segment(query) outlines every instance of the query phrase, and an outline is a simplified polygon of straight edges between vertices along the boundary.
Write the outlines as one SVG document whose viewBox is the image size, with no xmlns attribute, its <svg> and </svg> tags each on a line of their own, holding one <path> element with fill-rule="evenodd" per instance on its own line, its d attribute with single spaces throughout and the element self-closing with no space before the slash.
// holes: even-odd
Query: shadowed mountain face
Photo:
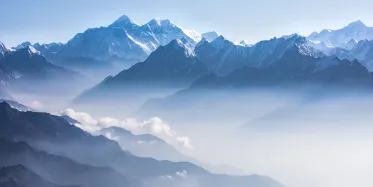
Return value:
<svg viewBox="0 0 373 187">
<path fill-rule="evenodd" d="M 71 70 L 55 65 L 51 63 L 37 51 L 31 46 L 29 46 L 18 50 L 10 52 L 5 55 L 4 58 L 0 59 L 0 79 L 1 85 L 19 91 L 24 92 L 28 92 L 32 91 L 37 92 L 47 92 L 53 90 L 64 90 L 71 89 L 78 84 L 86 81 L 84 77 L 80 74 Z M 43 84 L 43 87 L 37 87 L 38 84 Z"/>
<path fill-rule="evenodd" d="M 64 73 L 67 77 L 69 73 L 73 75 L 73 72 L 57 66 L 50 63 L 37 51 L 31 46 L 12 52 L 3 59 L 0 63 L 14 73 L 16 79 L 22 78 L 29 79 L 43 79 L 52 78 L 55 76 L 63 76 Z"/>
<path fill-rule="evenodd" d="M 328 57 L 316 58 L 312 56 L 305 55 L 300 52 L 298 46 L 294 45 L 294 46 L 285 51 L 283 55 L 274 63 L 264 68 L 254 67 L 244 67 L 237 70 L 226 76 L 221 77 L 210 75 L 197 80 L 192 86 L 192 88 L 231 87 L 258 86 L 288 84 L 295 84 L 306 83 L 310 84 L 315 83 L 325 84 L 350 85 L 361 85 L 369 87 L 373 85 L 373 77 L 363 65 L 357 61 L 341 60 L 335 57 Z"/>
<path fill-rule="evenodd" d="M 150 53 L 160 46 L 168 45 L 172 40 L 186 38 L 187 41 L 193 44 L 197 43 L 201 38 L 201 34 L 188 30 L 183 29 L 170 21 L 166 19 L 154 19 L 143 25 L 140 25 L 136 23 L 127 16 L 122 16 L 110 25 L 107 27 L 92 28 L 76 35 L 70 40 L 54 55 L 56 60 L 60 61 L 61 65 L 68 62 L 68 59 L 75 59 L 82 58 L 91 59 L 90 62 L 99 61 L 106 62 L 107 65 L 113 62 L 117 61 L 123 64 L 127 63 L 130 64 L 145 60 Z M 78 59 L 75 63 L 81 63 Z"/>
<path fill-rule="evenodd" d="M 89 134 L 68 123 L 65 119 L 45 113 L 27 112 L 21 112 L 10 107 L 6 102 L 0 103 L 0 137 L 10 140 L 23 141 L 28 143 L 18 143 L 14 144 L 5 142 L 3 147 L 10 149 L 1 152 L 4 157 L 11 161 L 15 164 L 29 164 L 34 163 L 34 166 L 57 168 L 69 165 L 73 165 L 74 161 L 84 164 L 99 167 L 110 167 L 118 171 L 123 175 L 128 177 L 137 179 L 143 182 L 146 187 L 148 181 L 150 187 L 153 182 L 157 182 L 162 186 L 176 186 L 180 181 L 175 179 L 170 182 L 169 181 L 159 180 L 159 177 L 166 176 L 171 176 L 178 177 L 182 172 L 187 179 L 194 180 L 202 186 L 212 187 L 219 186 L 225 186 L 224 183 L 237 184 L 237 186 L 242 186 L 254 184 L 262 187 L 277 187 L 282 185 L 266 177 L 258 176 L 235 177 L 226 175 L 214 175 L 197 166 L 187 162 L 180 162 L 176 163 L 168 161 L 159 161 L 149 158 L 139 158 L 123 151 L 116 143 L 101 136 L 96 137 Z M 60 156 L 53 155 L 53 159 L 48 153 L 36 151 L 27 144 L 39 150 L 43 150 Z M 26 161 L 29 159 L 29 163 L 14 163 L 17 162 Z M 216 182 L 216 179 L 223 180 L 221 184 Z M 52 160 L 50 164 L 43 164 L 48 160 Z M 36 173 L 36 169 L 32 168 Z M 13 153 L 15 155 L 8 155 Z"/>
<path fill-rule="evenodd" d="M 188 82 L 192 81 L 208 72 L 207 68 L 203 64 L 194 54 L 193 50 L 179 40 L 174 40 L 166 46 L 158 48 L 155 52 L 151 54 L 147 60 L 141 63 L 136 64 L 129 69 L 123 71 L 114 77 L 105 81 L 104 84 L 118 86 L 123 85 L 127 83 L 130 84 L 134 84 L 138 82 L 145 84 L 147 82 L 151 82 L 160 83 L 165 82 L 165 84 L 179 83 Z"/>
<path fill-rule="evenodd" d="M 5 56 L 9 51 L 6 47 L 1 41 L 0 44 L 0 60 L 5 57 Z"/>
<path fill-rule="evenodd" d="M 205 63 L 207 67 L 213 71 L 216 75 L 223 76 L 228 75 L 236 70 L 246 66 L 249 67 L 266 68 L 271 65 L 277 63 L 289 49 L 296 48 L 301 53 L 308 56 L 319 57 L 324 56 L 321 52 L 309 46 L 308 42 L 305 38 L 295 34 L 287 37 L 278 38 L 274 38 L 270 40 L 258 42 L 256 45 L 250 46 L 237 45 L 221 36 L 212 41 L 213 42 L 201 41 L 196 47 L 195 51 L 199 59 Z"/>
<path fill-rule="evenodd" d="M 5 102 L 11 106 L 13 108 L 17 109 L 17 110 L 26 112 L 27 111 L 35 111 L 35 110 L 27 106 L 12 100 L 10 100 L 0 99 L 0 103 Z"/>
<path fill-rule="evenodd" d="M 245 66 L 236 70 L 225 76 L 219 76 L 215 74 L 211 74 L 203 77 L 194 82 L 191 87 L 162 98 L 148 100 L 139 110 L 138 115 L 144 117 L 157 116 L 161 116 L 172 123 L 178 123 L 178 119 L 191 118 L 203 112 L 203 116 L 199 118 L 201 124 L 206 123 L 210 120 L 217 120 L 222 121 L 227 119 L 218 115 L 222 113 L 236 117 L 238 123 L 244 123 L 243 118 L 248 114 L 244 112 L 247 108 L 239 101 L 250 103 L 249 97 L 244 96 L 245 91 L 248 95 L 256 90 L 263 90 L 264 92 L 273 89 L 280 93 L 292 90 L 303 92 L 305 90 L 312 90 L 312 92 L 326 92 L 338 89 L 359 90 L 363 91 L 370 90 L 373 86 L 373 76 L 359 61 L 341 60 L 336 57 L 321 57 L 317 58 L 304 52 L 298 45 L 292 45 L 283 53 L 279 59 L 263 67 L 255 67 Z M 230 110 L 226 105 L 231 105 L 233 102 L 238 104 Z M 200 106 L 202 102 L 205 106 Z"/>
<path fill-rule="evenodd" d="M 110 168 L 95 167 L 81 164 L 61 156 L 52 155 L 41 151 L 37 151 L 24 142 L 20 142 L 16 143 L 8 141 L 4 139 L 0 139 L 1 150 L 0 157 L 2 166 L 21 164 L 31 169 L 48 180 L 58 184 L 71 185 L 75 185 L 91 187 L 109 186 L 115 187 L 126 186 L 138 186 L 137 182 L 122 175 L 116 171 Z"/>
<path fill-rule="evenodd" d="M 170 92 L 167 90 L 174 90 L 187 87 L 194 81 L 200 77 L 206 75 L 210 72 L 205 65 L 196 57 L 192 49 L 186 44 L 179 40 L 174 40 L 166 46 L 159 47 L 156 51 L 152 53 L 146 61 L 138 63 L 128 69 L 121 72 L 113 77 L 108 77 L 98 85 L 86 91 L 75 99 L 76 103 L 78 103 L 95 100 L 102 101 L 117 98 L 123 98 L 121 99 L 131 98 L 131 102 L 134 100 L 140 100 L 136 103 L 141 103 L 150 98 L 155 96 L 162 95 L 163 92 Z"/>
<path fill-rule="evenodd" d="M 1 168 L 0 169 L 0 186 L 5 187 L 78 187 L 80 186 L 66 185 L 60 185 L 54 184 L 46 180 L 29 169 L 22 165 L 16 165 L 12 166 L 9 166 Z"/>
</svg>

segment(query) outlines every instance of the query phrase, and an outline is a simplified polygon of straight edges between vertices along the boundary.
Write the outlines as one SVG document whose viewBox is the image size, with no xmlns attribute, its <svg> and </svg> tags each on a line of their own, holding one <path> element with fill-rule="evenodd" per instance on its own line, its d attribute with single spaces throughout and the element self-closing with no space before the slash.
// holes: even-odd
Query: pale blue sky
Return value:
<svg viewBox="0 0 373 187">
<path fill-rule="evenodd" d="M 339 28 L 351 22 L 359 19 L 368 25 L 373 25 L 373 0 L 230 0 L 226 1 L 220 0 L 1 0 L 0 13 L 0 40 L 8 46 L 13 46 L 23 41 L 40 42 L 66 42 L 77 33 L 93 27 L 106 26 L 122 15 L 127 15 L 139 23 L 145 23 L 153 17 L 167 18 L 184 28 L 193 29 L 199 32 L 204 32 L 214 30 L 219 32 L 231 40 L 246 40 L 253 42 L 277 36 L 295 33 L 306 34 L 326 28 L 330 29 Z"/>
</svg>

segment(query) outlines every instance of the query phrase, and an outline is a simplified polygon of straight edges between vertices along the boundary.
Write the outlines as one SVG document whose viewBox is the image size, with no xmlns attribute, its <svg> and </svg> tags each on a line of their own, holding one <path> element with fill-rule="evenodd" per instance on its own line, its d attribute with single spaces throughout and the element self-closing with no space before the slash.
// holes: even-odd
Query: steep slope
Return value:
<svg viewBox="0 0 373 187">
<path fill-rule="evenodd" d="M 75 89 L 82 84 L 87 82 L 87 78 L 76 72 L 53 64 L 46 59 L 41 53 L 31 46 L 8 53 L 0 62 L 0 83 L 7 89 L 17 92 L 31 92 L 38 93 L 57 92 L 59 93 L 63 91 L 66 93 L 67 91 Z"/>
<path fill-rule="evenodd" d="M 210 31 L 212 32 L 207 32 L 202 34 L 202 38 L 206 39 L 209 43 L 210 42 L 214 40 L 220 36 L 222 35 L 214 31 Z"/>
<path fill-rule="evenodd" d="M 0 151 L 1 166 L 14 165 L 21 164 L 31 169 L 47 180 L 58 184 L 71 185 L 78 185 L 84 187 L 94 187 L 109 186 L 113 187 L 126 186 L 138 186 L 137 182 L 124 176 L 110 168 L 95 167 L 78 163 L 64 157 L 46 153 L 47 152 L 37 151 L 24 142 L 12 142 L 0 138 L 1 152 Z M 32 180 L 32 178 L 26 178 L 26 180 Z"/>
<path fill-rule="evenodd" d="M 68 123 L 65 119 L 45 113 L 27 112 L 21 112 L 12 108 L 6 103 L 0 103 L 0 137 L 12 140 L 24 141 L 31 145 L 39 150 L 44 150 L 50 153 L 67 157 L 85 164 L 97 166 L 110 167 L 120 172 L 126 176 L 136 178 L 145 183 L 149 182 L 149 186 L 154 186 L 153 182 L 157 182 L 162 186 L 176 186 L 184 181 L 177 180 L 182 172 L 189 180 L 196 180 L 201 186 L 214 187 L 226 186 L 229 184 L 234 187 L 249 185 L 256 185 L 260 187 L 279 187 L 281 185 L 269 178 L 255 175 L 240 177 L 236 177 L 225 175 L 214 175 L 199 167 L 190 163 L 184 162 L 175 163 L 168 161 L 158 161 L 154 159 L 137 157 L 123 151 L 116 143 L 101 136 L 95 137 Z M 159 180 L 163 176 L 172 176 L 176 180 Z M 0 154 L 10 154 L 12 151 L 1 151 Z M 9 148 L 18 150 L 15 145 L 10 145 Z M 217 183 L 216 180 L 225 180 L 221 183 Z M 19 143 L 25 147 L 29 147 L 23 143 Z M 46 159 L 38 159 L 44 162 Z M 14 154 L 18 156 L 23 154 Z M 42 163 L 35 165 L 44 165 Z M 10 156 L 11 159 L 16 157 Z"/>
<path fill-rule="evenodd" d="M 351 60 L 359 60 L 364 66 L 368 68 L 369 71 L 373 71 L 373 40 L 361 40 L 349 51 L 345 53 L 339 54 L 339 56 L 336 54 L 338 57 Z"/>
<path fill-rule="evenodd" d="M 337 47 L 345 49 L 350 49 L 351 47 L 351 41 L 354 40 L 358 41 L 367 39 L 372 41 L 373 37 L 373 27 L 369 27 L 367 26 L 362 22 L 358 20 L 358 21 L 353 22 L 351 23 L 347 26 L 337 30 L 331 30 L 327 29 L 323 30 L 319 33 L 315 32 L 308 36 L 308 39 L 314 42 L 322 43 L 327 46 L 330 47 Z"/>
<path fill-rule="evenodd" d="M 124 60 L 129 60 L 134 58 L 138 60 L 146 59 L 147 54 L 147 49 L 139 42 L 132 38 L 124 28 L 116 27 L 103 27 L 97 28 L 89 29 L 83 33 L 78 34 L 67 43 L 60 53 L 58 53 L 59 57 L 68 58 L 84 57 L 91 58 L 98 60 L 104 61 L 114 57 L 120 57 Z"/>
<path fill-rule="evenodd" d="M 5 56 L 9 51 L 5 45 L 0 41 L 0 60 L 5 57 Z"/>
<path fill-rule="evenodd" d="M 193 51 L 190 47 L 179 40 L 174 40 L 166 46 L 161 46 L 154 52 L 143 62 L 137 63 L 130 68 L 121 72 L 113 77 L 108 77 L 98 85 L 79 96 L 76 101 L 87 99 L 110 94 L 119 96 L 118 95 L 131 92 L 132 89 L 139 89 L 143 90 L 150 89 L 181 88 L 186 87 L 198 78 L 209 73 L 209 71 L 206 67 L 195 55 Z M 140 93 L 137 90 L 136 93 Z"/>
<path fill-rule="evenodd" d="M 35 111 L 35 110 L 27 106 L 12 100 L 6 99 L 1 99 L 0 97 L 0 103 L 5 102 L 11 106 L 13 108 L 17 109 L 17 110 L 26 112 L 27 111 Z"/>
<path fill-rule="evenodd" d="M 10 53 L 3 58 L 0 62 L 0 67 L 3 67 L 4 72 L 6 72 L 9 77 L 9 79 L 17 81 L 25 81 L 36 80 L 49 82 L 55 79 L 61 79 L 69 77 L 69 79 L 73 79 L 73 78 L 78 76 L 78 74 L 74 72 L 64 68 L 55 65 L 47 61 L 36 49 L 31 46 L 17 50 Z"/>
<path fill-rule="evenodd" d="M 17 50 L 29 47 L 30 46 L 32 46 L 31 42 L 27 41 L 25 42 L 24 42 L 20 44 L 15 47 L 12 47 L 12 50 L 16 51 Z"/>
<path fill-rule="evenodd" d="M 64 46 L 64 44 L 60 43 L 54 43 L 44 44 L 36 43 L 32 45 L 35 49 L 41 53 L 48 61 L 52 61 L 54 60 L 56 55 L 61 51 Z"/>
<path fill-rule="evenodd" d="M 252 67 L 243 67 L 226 76 L 222 77 L 211 76 L 205 77 L 196 81 L 192 88 L 200 88 L 207 87 L 207 88 L 224 86 L 233 87 L 238 87 L 268 85 L 289 84 L 312 83 L 328 84 L 364 86 L 369 88 L 373 82 L 372 76 L 364 66 L 357 61 L 341 60 L 336 57 L 328 57 L 316 58 L 302 53 L 297 46 L 287 49 L 278 61 L 264 68 Z"/>
<path fill-rule="evenodd" d="M 246 63 L 246 58 L 249 49 L 242 46 L 235 45 L 233 42 L 226 40 L 223 36 L 219 36 L 219 37 L 212 41 L 211 43 L 206 40 L 202 40 L 196 47 L 195 52 L 200 60 L 205 63 L 207 67 L 217 74 L 222 75 L 226 74 L 242 66 Z"/>
<path fill-rule="evenodd" d="M 258 42 L 258 43 L 252 46 L 237 45 L 221 36 L 211 42 L 204 41 L 199 43 L 196 48 L 195 51 L 198 57 L 215 73 L 220 76 L 228 75 L 234 71 L 245 66 L 252 67 L 264 68 L 275 63 L 284 55 L 286 51 L 295 46 L 297 47 L 299 52 L 305 55 L 317 57 L 325 56 L 324 54 L 310 46 L 308 42 L 304 37 L 295 34 L 286 37 L 274 38 L 270 40 Z"/>
<path fill-rule="evenodd" d="M 204 113 L 209 113 L 202 117 L 208 118 L 213 115 L 213 120 L 216 120 L 216 116 L 223 111 L 231 115 L 242 114 L 238 118 L 243 115 L 240 110 L 224 110 L 224 106 L 230 103 L 241 102 L 237 98 L 247 99 L 242 94 L 252 91 L 264 89 L 277 90 L 296 88 L 315 89 L 318 91 L 332 91 L 337 88 L 339 89 L 360 90 L 371 89 L 373 85 L 373 75 L 359 61 L 341 60 L 334 56 L 319 57 L 317 58 L 303 50 L 309 51 L 302 45 L 295 44 L 289 46 L 286 51 L 279 50 L 282 54 L 279 59 L 265 66 L 254 67 L 246 66 L 240 68 L 225 76 L 219 76 L 215 74 L 211 74 L 201 78 L 194 82 L 190 88 L 177 92 L 166 97 L 150 100 L 141 107 L 138 113 L 142 116 L 167 116 L 167 121 L 183 118 L 187 118 L 199 114 L 198 109 L 202 108 Z M 203 108 L 198 105 L 200 102 L 209 103 L 208 108 Z M 214 110 L 209 108 L 219 108 L 219 110 Z"/>
<path fill-rule="evenodd" d="M 73 186 L 60 185 L 54 184 L 44 179 L 43 178 L 32 171 L 26 168 L 25 166 L 21 165 L 13 165 L 15 166 L 11 166 L 0 168 L 0 186 L 5 187 L 58 187 L 75 187 Z"/>
<path fill-rule="evenodd" d="M 131 60 L 136 62 L 145 60 L 148 55 L 160 46 L 166 45 L 173 40 L 176 39 L 186 38 L 190 42 L 195 44 L 201 39 L 201 35 L 197 32 L 184 29 L 166 19 L 153 19 L 144 25 L 140 25 L 136 23 L 127 16 L 122 16 L 107 27 L 94 28 L 86 30 L 84 33 L 80 33 L 70 40 L 63 49 L 59 52 L 58 56 L 61 58 L 73 58 L 81 57 L 103 61 L 111 61 L 114 59 L 125 61 Z"/>
</svg>

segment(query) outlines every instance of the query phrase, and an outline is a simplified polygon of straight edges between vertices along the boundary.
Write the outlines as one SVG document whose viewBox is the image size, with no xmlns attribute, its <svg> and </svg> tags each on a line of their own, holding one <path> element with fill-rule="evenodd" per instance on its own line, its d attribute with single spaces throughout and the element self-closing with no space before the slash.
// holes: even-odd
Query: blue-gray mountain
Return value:
<svg viewBox="0 0 373 187">
<path fill-rule="evenodd" d="M 77 80 L 82 76 L 78 73 L 70 70 L 53 64 L 49 62 L 46 58 L 41 55 L 40 52 L 31 46 L 30 46 L 13 51 L 8 50 L 4 52 L 5 55 L 0 60 L 0 81 L 3 86 L 19 86 L 36 83 L 44 83 L 55 84 L 60 81 L 67 80 Z"/>
<path fill-rule="evenodd" d="M 178 89 L 187 87 L 194 81 L 201 77 L 210 73 L 210 72 L 206 66 L 195 54 L 193 50 L 189 45 L 184 43 L 180 40 L 174 40 L 167 45 L 160 47 L 155 51 L 143 62 L 137 63 L 128 69 L 121 72 L 114 77 L 110 76 L 93 88 L 85 92 L 76 99 L 77 102 L 89 99 L 105 96 L 119 96 L 134 91 L 139 94 L 138 90 L 176 88 Z"/>
<path fill-rule="evenodd" d="M 151 52 L 160 46 L 166 45 L 173 40 L 185 38 L 190 44 L 194 45 L 204 37 L 210 40 L 216 38 L 218 34 L 215 32 L 210 32 L 205 34 L 201 34 L 194 31 L 185 29 L 166 19 L 154 19 L 143 25 L 138 24 L 132 20 L 127 16 L 122 16 L 107 27 L 91 28 L 82 33 L 77 34 L 65 44 L 56 43 L 46 44 L 33 44 L 32 46 L 41 52 L 47 59 L 60 65 L 65 65 L 69 66 L 78 64 L 85 65 L 87 67 L 104 64 L 109 65 L 113 62 L 118 62 L 130 64 L 145 60 Z M 27 47 L 32 44 L 28 42 L 24 42 L 14 49 Z"/>
<path fill-rule="evenodd" d="M 194 51 L 189 47 L 178 40 L 176 40 L 168 45 L 160 48 L 151 54 L 147 60 L 137 64 L 113 77 L 109 77 L 92 89 L 87 91 L 77 98 L 77 101 L 89 98 L 94 98 L 104 95 L 101 93 L 113 93 L 112 90 L 119 89 L 128 91 L 134 86 L 148 89 L 150 85 L 159 88 L 166 85 L 177 85 L 181 88 L 185 88 L 195 80 L 191 88 L 232 87 L 242 87 L 254 85 L 271 85 L 287 83 L 295 84 L 306 83 L 337 84 L 363 85 L 370 87 L 372 82 L 372 77 L 370 72 L 360 62 L 353 60 L 341 60 L 334 56 L 327 56 L 320 51 L 314 48 L 306 38 L 295 34 L 288 36 L 260 42 L 252 46 L 248 46 L 236 45 L 228 40 L 221 36 L 210 42 L 203 40 L 197 45 Z"/>
<path fill-rule="evenodd" d="M 5 187 L 58 187 L 77 187 L 79 186 L 65 185 L 58 185 L 50 182 L 43 178 L 39 175 L 22 165 L 11 165 L 13 166 L 8 166 L 0 168 L 0 186 Z"/>
<path fill-rule="evenodd" d="M 199 43 L 195 49 L 195 52 L 200 60 L 204 62 L 210 70 L 211 69 L 216 75 L 223 76 L 229 74 L 238 69 L 246 66 L 251 67 L 265 68 L 275 63 L 283 56 L 286 51 L 295 46 L 297 46 L 299 52 L 305 55 L 317 57 L 321 57 L 325 55 L 322 52 L 311 47 L 305 38 L 295 34 L 287 37 L 275 38 L 266 41 L 262 41 L 252 46 L 237 45 L 221 36 L 211 42 L 204 40 Z"/>
<path fill-rule="evenodd" d="M 94 187 L 107 186 L 139 186 L 135 180 L 129 179 L 118 172 L 110 168 L 99 167 L 95 167 L 78 163 L 70 159 L 41 151 L 36 150 L 24 142 L 14 142 L 4 139 L 0 139 L 1 150 L 0 157 L 1 161 L 1 166 L 16 165 L 20 164 L 25 166 L 33 171 L 47 180 L 57 184 L 68 185 L 90 186 Z M 29 180 L 33 181 L 36 179 L 31 179 Z"/>
<path fill-rule="evenodd" d="M 341 59 L 357 60 L 360 62 L 371 72 L 373 71 L 373 40 L 361 40 L 354 44 L 351 49 L 347 50 L 348 49 L 338 48 L 334 48 L 329 51 L 328 50 L 329 55 L 334 55 Z"/>
<path fill-rule="evenodd" d="M 354 22 L 353 22 L 346 26 L 340 29 L 336 30 L 325 29 L 320 32 L 321 33 L 316 32 L 312 33 L 308 38 L 310 40 L 318 44 L 319 44 L 319 46 L 324 48 L 337 47 L 345 49 L 351 49 L 351 45 L 361 40 L 373 40 L 373 27 L 369 27 L 359 20 Z"/>
<path fill-rule="evenodd" d="M 123 186 L 153 186 L 158 183 L 161 186 L 175 186 L 183 182 L 183 177 L 179 177 L 182 172 L 186 180 L 191 179 L 195 179 L 200 186 L 214 187 L 233 186 L 281 187 L 282 185 L 267 177 L 254 175 L 248 176 L 237 177 L 225 175 L 214 175 L 199 167 L 191 163 L 183 162 L 158 161 L 151 158 L 140 158 L 122 150 L 118 144 L 101 136 L 95 137 L 70 124 L 63 118 L 46 113 L 28 112 L 21 112 L 10 107 L 6 102 L 0 103 L 0 138 L 3 138 L 0 154 L 2 162 L 14 165 L 21 164 L 31 168 L 39 174 L 43 173 L 47 179 L 53 179 L 52 182 L 59 181 L 64 184 L 76 181 L 75 184 L 86 186 L 98 186 L 104 182 L 109 182 L 107 186 L 115 186 L 129 184 Z M 171 176 L 174 180 L 161 180 L 162 176 Z M 76 176 L 72 176 L 74 172 L 68 171 L 82 171 Z M 99 181 L 102 176 L 103 181 Z"/>
<path fill-rule="evenodd" d="M 231 63 L 238 62 L 238 68 L 231 68 L 235 71 L 223 76 L 212 74 L 196 81 L 191 88 L 216 87 L 223 86 L 238 87 L 254 85 L 275 85 L 281 83 L 310 83 L 333 84 L 364 85 L 370 87 L 373 85 L 373 78 L 370 72 L 359 62 L 355 60 L 341 60 L 334 56 L 326 56 L 321 52 L 316 50 L 308 45 L 306 38 L 296 35 L 289 38 L 285 38 L 273 39 L 269 41 L 260 42 L 252 47 L 245 48 L 245 53 L 237 53 L 237 48 L 242 48 L 238 46 L 232 50 L 234 55 L 229 56 L 229 60 L 223 61 L 222 66 L 229 66 Z M 206 54 L 215 54 L 211 57 L 215 57 L 216 52 L 210 53 L 205 53 L 203 49 L 211 50 L 214 42 L 199 45 L 196 49 L 202 56 Z M 209 56 L 207 59 L 201 61 L 209 62 Z M 213 69 L 215 64 L 211 63 Z M 214 72 L 219 72 L 219 68 Z M 202 48 L 206 45 L 208 47 Z M 229 43 L 227 40 L 225 43 Z"/>
<path fill-rule="evenodd" d="M 226 102 L 238 102 L 233 95 L 237 95 L 239 99 L 239 91 L 244 92 L 249 89 L 266 88 L 280 89 L 284 88 L 301 87 L 317 87 L 318 91 L 328 91 L 334 88 L 363 89 L 373 89 L 373 76 L 363 64 L 356 60 L 342 60 L 334 56 L 327 56 L 309 46 L 306 39 L 297 35 L 284 38 L 277 38 L 267 41 L 260 42 L 252 47 L 248 47 L 236 46 L 228 41 L 221 38 L 216 39 L 220 45 L 213 44 L 217 41 L 209 42 L 205 42 L 197 46 L 196 51 L 198 57 L 202 56 L 201 61 L 213 70 L 213 73 L 198 79 L 190 87 L 163 98 L 152 99 L 145 103 L 141 108 L 138 115 L 147 117 L 152 116 L 168 116 L 170 121 L 178 116 L 189 117 L 193 116 L 194 112 L 182 110 L 185 108 L 196 105 L 201 102 L 200 98 L 204 98 L 203 102 L 210 102 L 219 106 L 220 98 Z M 235 67 L 230 69 L 232 72 L 222 76 L 221 70 L 226 70 L 231 64 Z M 214 116 L 213 110 L 205 109 L 204 111 L 212 112 L 211 116 Z M 220 66 L 216 67 L 214 62 L 221 62 Z M 220 50 L 217 46 L 223 46 Z M 232 91 L 232 95 L 226 94 Z M 266 47 L 261 49 L 261 45 Z M 213 97 L 212 101 L 208 100 Z M 271 49 L 269 53 L 267 49 Z M 221 69 L 218 67 L 226 67 Z"/>
<path fill-rule="evenodd" d="M 185 155 L 181 153 L 172 146 L 163 140 L 153 135 L 149 134 L 142 134 L 136 135 L 129 131 L 125 129 L 118 127 L 111 127 L 100 130 L 100 134 L 115 139 L 123 149 L 127 150 L 136 155 L 142 157 L 149 157 L 154 158 L 158 160 L 183 161 L 187 161 L 203 167 L 212 172 L 220 174 L 225 174 L 242 175 L 244 172 L 239 169 L 228 166 L 219 166 L 203 163 Z"/>
<path fill-rule="evenodd" d="M 0 41 L 0 61 L 3 57 L 4 59 L 4 57 L 9 51 L 6 46 L 2 43 Z"/>
<path fill-rule="evenodd" d="M 355 21 L 344 27 L 340 29 L 336 30 L 325 29 L 319 33 L 315 32 L 310 35 L 307 39 L 310 40 L 310 44 L 315 48 L 319 49 L 324 53 L 328 55 L 335 55 L 341 59 L 358 60 L 371 71 L 373 70 L 372 57 L 372 53 L 373 27 L 366 26 L 363 22 L 359 21 Z"/>
</svg>

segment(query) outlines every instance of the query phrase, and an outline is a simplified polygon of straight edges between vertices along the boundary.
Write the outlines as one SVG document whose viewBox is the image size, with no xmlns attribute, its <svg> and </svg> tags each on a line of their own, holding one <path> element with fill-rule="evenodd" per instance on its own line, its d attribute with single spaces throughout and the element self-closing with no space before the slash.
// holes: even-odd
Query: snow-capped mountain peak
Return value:
<svg viewBox="0 0 373 187">
<path fill-rule="evenodd" d="M 6 50 L 7 48 L 1 41 L 0 44 L 0 51 Z"/>
<path fill-rule="evenodd" d="M 237 44 L 245 47 L 249 47 L 254 46 L 248 42 L 249 41 L 243 40 L 241 41 Z"/>
<path fill-rule="evenodd" d="M 210 32 L 207 32 L 202 34 L 202 38 L 204 38 L 208 41 L 210 42 L 214 40 L 218 37 L 222 35 L 217 32 L 213 31 Z"/>
<path fill-rule="evenodd" d="M 155 18 L 151 20 L 145 25 L 148 25 L 149 27 L 155 29 L 153 28 L 166 27 L 176 27 L 176 25 L 168 19 L 156 18 Z"/>
<path fill-rule="evenodd" d="M 368 27 L 360 20 L 356 20 L 358 21 L 355 21 L 349 24 L 347 27 L 352 28 L 363 28 Z"/>
<path fill-rule="evenodd" d="M 28 46 L 22 49 L 17 50 L 16 52 L 22 53 L 23 54 L 27 54 L 29 56 L 37 55 L 41 55 L 39 51 L 37 51 L 34 47 L 30 45 L 31 46 Z"/>
<path fill-rule="evenodd" d="M 0 60 L 5 56 L 5 52 L 6 53 L 9 51 L 7 47 L 1 42 L 0 43 Z"/>
<path fill-rule="evenodd" d="M 27 42 L 24 42 L 15 47 L 12 47 L 13 50 L 17 50 L 28 47 L 28 46 L 32 46 L 32 45 L 29 41 L 25 41 Z"/>
<path fill-rule="evenodd" d="M 280 37 L 286 40 L 295 41 L 302 42 L 306 41 L 306 38 L 305 37 L 300 35 L 296 33 L 290 35 L 286 35 L 282 37 Z"/>
<path fill-rule="evenodd" d="M 291 39 L 295 39 L 303 37 L 303 36 L 300 35 L 296 33 L 288 35 L 285 35 L 280 38 L 284 38 L 286 40 Z"/>
<path fill-rule="evenodd" d="M 340 29 L 335 30 L 325 29 L 323 30 L 319 33 L 315 32 L 308 36 L 308 39 L 314 42 L 318 42 L 319 43 L 323 42 L 326 45 L 332 47 L 338 47 L 340 48 L 349 50 L 351 47 L 351 40 L 355 40 L 358 41 L 366 39 L 372 40 L 373 38 L 373 27 L 369 27 L 365 25 L 362 21 L 358 20 L 358 21 L 353 22 L 344 27 Z"/>
<path fill-rule="evenodd" d="M 185 33 L 185 35 L 192 39 L 195 43 L 199 42 L 202 38 L 201 34 L 200 34 L 197 32 L 193 30 L 184 29 L 185 28 L 179 27 L 179 28 L 183 29 L 181 30 Z"/>
<path fill-rule="evenodd" d="M 192 47 L 191 47 L 185 42 L 188 42 L 184 39 L 176 39 L 172 41 L 171 41 L 169 45 L 170 46 L 172 46 L 174 50 L 179 50 L 181 48 L 185 51 L 185 55 L 188 57 L 192 57 L 196 56 L 194 51 Z"/>
<path fill-rule="evenodd" d="M 140 26 L 139 24 L 138 24 L 130 18 L 128 16 L 124 15 L 120 17 L 110 25 L 108 26 L 111 27 L 124 27 L 124 28 Z"/>
<path fill-rule="evenodd" d="M 234 43 L 228 40 L 222 35 L 220 35 L 220 36 L 216 38 L 216 39 L 209 43 L 213 44 L 211 45 L 217 48 L 224 48 L 224 46 L 229 45 L 235 45 Z"/>
</svg>

